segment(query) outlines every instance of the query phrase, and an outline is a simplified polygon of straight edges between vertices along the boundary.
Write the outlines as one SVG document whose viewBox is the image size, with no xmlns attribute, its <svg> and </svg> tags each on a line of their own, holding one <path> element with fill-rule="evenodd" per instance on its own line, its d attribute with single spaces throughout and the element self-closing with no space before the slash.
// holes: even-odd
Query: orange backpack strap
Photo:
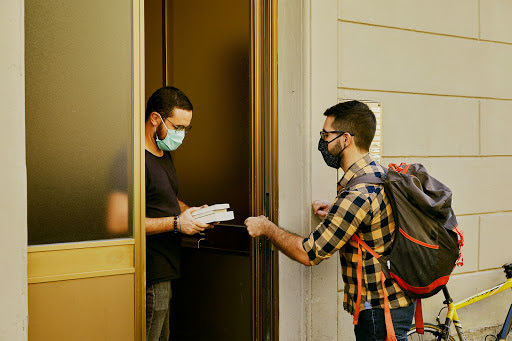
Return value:
<svg viewBox="0 0 512 341">
<path fill-rule="evenodd" d="M 363 241 L 359 237 L 358 235 L 354 234 L 351 239 L 357 242 L 358 246 L 358 252 L 357 275 L 357 296 L 355 309 L 354 314 L 353 324 L 356 325 L 358 324 L 358 320 L 360 309 L 361 300 L 362 284 L 362 253 L 361 246 L 363 247 L 376 258 L 381 257 Z"/>
<path fill-rule="evenodd" d="M 358 320 L 360 309 L 361 298 L 362 284 L 362 251 L 360 245 L 360 239 L 357 239 L 358 243 L 358 254 L 357 275 L 357 296 L 355 309 L 354 314 L 353 324 L 356 325 L 358 324 Z"/>
<path fill-rule="evenodd" d="M 398 173 L 405 174 L 407 174 L 408 170 L 411 165 L 412 164 L 400 163 L 400 165 L 399 165 L 392 163 L 391 162 L 388 166 L 388 168 Z"/>
<path fill-rule="evenodd" d="M 424 334 L 424 325 L 423 321 L 422 312 L 421 299 L 417 299 L 416 301 L 415 320 L 416 330 L 418 334 Z"/>
<path fill-rule="evenodd" d="M 357 242 L 359 248 L 359 245 L 365 248 L 365 250 L 371 254 L 372 254 L 372 256 L 378 259 L 381 255 L 378 254 L 362 240 L 360 238 L 358 235 L 354 234 L 351 239 Z M 358 261 L 359 263 L 359 260 Z"/>
<path fill-rule="evenodd" d="M 384 306 L 385 322 L 387 334 L 386 341 L 396 341 L 396 336 L 394 332 L 394 327 L 392 321 L 390 309 L 390 305 L 388 297 L 388 294 L 385 285 L 385 276 L 383 272 L 381 270 L 381 282 L 384 295 Z"/>
<path fill-rule="evenodd" d="M 412 164 L 406 164 L 402 171 L 402 174 L 407 174 L 408 171 L 411 165 Z"/>
<path fill-rule="evenodd" d="M 376 258 L 382 256 L 378 254 L 363 241 L 355 233 L 351 239 L 357 242 L 358 252 L 357 278 L 358 290 L 353 322 L 354 326 L 358 324 L 358 320 L 360 309 L 361 298 L 362 284 L 362 252 L 361 247 L 362 247 Z M 389 302 L 388 295 L 385 285 L 385 274 L 381 270 L 381 283 L 383 291 L 384 297 L 384 305 L 385 321 L 387 334 L 386 341 L 396 341 L 396 337 L 394 331 L 390 310 L 390 306 Z"/>
<path fill-rule="evenodd" d="M 456 262 L 456 263 L 454 267 L 455 269 L 455 266 L 463 266 L 463 261 L 462 248 L 464 245 L 464 239 L 463 232 L 458 225 L 453 230 L 458 236 L 459 255 Z"/>
</svg>

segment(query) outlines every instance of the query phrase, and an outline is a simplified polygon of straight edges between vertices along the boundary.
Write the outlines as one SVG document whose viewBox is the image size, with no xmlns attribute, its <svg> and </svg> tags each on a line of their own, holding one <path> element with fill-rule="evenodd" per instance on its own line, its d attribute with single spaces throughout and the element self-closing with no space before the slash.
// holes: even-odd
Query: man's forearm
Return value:
<svg viewBox="0 0 512 341">
<path fill-rule="evenodd" d="M 150 235 L 160 233 L 171 231 L 173 230 L 174 226 L 174 217 L 152 218 L 145 217 L 145 225 L 146 235 Z"/>
<path fill-rule="evenodd" d="M 277 248 L 290 258 L 304 265 L 309 266 L 311 265 L 307 254 L 302 245 L 303 241 L 303 237 L 297 235 L 286 231 L 273 224 L 272 224 L 267 227 L 265 234 L 272 242 Z"/>
</svg>

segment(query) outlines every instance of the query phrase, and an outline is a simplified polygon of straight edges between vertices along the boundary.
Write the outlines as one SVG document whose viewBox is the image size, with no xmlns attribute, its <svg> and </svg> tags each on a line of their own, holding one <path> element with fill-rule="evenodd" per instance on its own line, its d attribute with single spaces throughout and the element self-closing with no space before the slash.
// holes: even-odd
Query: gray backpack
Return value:
<svg viewBox="0 0 512 341">
<path fill-rule="evenodd" d="M 452 200 L 452 193 L 449 188 L 428 174 L 424 166 L 420 164 L 403 164 L 390 164 L 384 178 L 369 174 L 352 179 L 345 187 L 345 190 L 358 184 L 382 184 L 392 207 L 395 224 L 394 241 L 389 255 L 378 255 L 362 240 L 356 234 L 352 237 L 360 246 L 377 258 L 381 264 L 385 277 L 395 279 L 398 284 L 410 297 L 419 299 L 435 295 L 448 281 L 451 273 L 456 265 L 462 265 L 462 256 L 461 251 L 464 241 L 462 232 L 459 227 L 451 206 Z M 421 305 L 419 301 L 415 320 L 421 319 Z"/>
</svg>

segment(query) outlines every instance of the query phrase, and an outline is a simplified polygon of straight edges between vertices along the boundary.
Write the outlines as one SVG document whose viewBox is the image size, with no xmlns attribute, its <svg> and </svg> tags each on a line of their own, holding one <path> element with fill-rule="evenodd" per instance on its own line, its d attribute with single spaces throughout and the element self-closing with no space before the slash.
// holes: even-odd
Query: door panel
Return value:
<svg viewBox="0 0 512 341">
<path fill-rule="evenodd" d="M 134 239 L 128 239 L 126 240 L 117 240 L 114 242 L 106 242 L 84 243 L 83 245 L 67 244 L 32 247 L 29 249 L 27 262 L 28 266 L 27 273 L 29 284 L 36 283 L 103 276 L 107 276 L 131 273 L 135 273 L 134 260 Z"/>
<path fill-rule="evenodd" d="M 34 284 L 29 285 L 29 340 L 79 340 L 90 341 L 131 340 L 135 340 L 134 329 L 135 322 L 134 313 L 134 299 L 126 299 L 134 296 L 134 274 L 128 274 L 119 276 L 112 276 Z"/>
</svg>

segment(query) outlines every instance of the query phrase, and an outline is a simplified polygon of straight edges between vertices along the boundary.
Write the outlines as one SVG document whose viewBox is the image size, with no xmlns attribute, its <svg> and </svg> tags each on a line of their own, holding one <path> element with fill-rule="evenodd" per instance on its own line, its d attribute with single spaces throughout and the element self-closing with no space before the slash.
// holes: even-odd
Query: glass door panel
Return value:
<svg viewBox="0 0 512 341">
<path fill-rule="evenodd" d="M 132 161 L 132 92 L 132 0 L 49 1 L 25 0 L 26 79 L 26 151 L 28 194 L 28 233 L 29 245 L 84 241 L 133 236 L 131 207 L 133 170 Z"/>
</svg>

